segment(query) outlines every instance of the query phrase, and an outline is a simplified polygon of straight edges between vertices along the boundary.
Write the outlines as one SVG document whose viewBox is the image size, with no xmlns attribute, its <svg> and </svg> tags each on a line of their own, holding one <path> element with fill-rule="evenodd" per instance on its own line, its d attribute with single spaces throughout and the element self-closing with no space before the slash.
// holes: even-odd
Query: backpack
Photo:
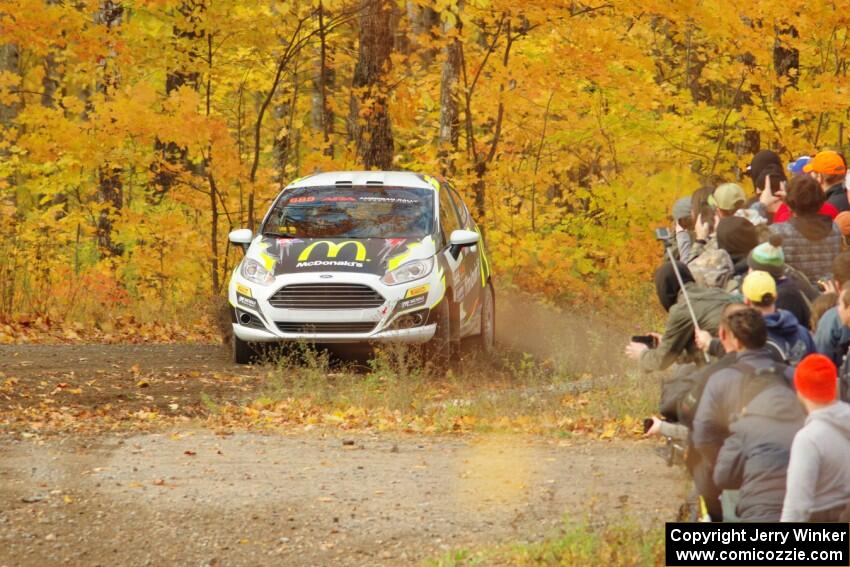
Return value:
<svg viewBox="0 0 850 567">
<path fill-rule="evenodd" d="M 768 387 L 780 381 L 787 386 L 790 386 L 780 366 L 772 366 L 761 369 L 756 369 L 745 363 L 733 362 L 723 365 L 714 365 L 707 368 L 694 380 L 692 388 L 681 399 L 678 406 L 678 421 L 692 430 L 694 418 L 709 377 L 719 371 L 728 368 L 734 368 L 746 376 L 740 383 L 739 398 L 741 402 L 737 415 L 741 414 L 745 409 L 747 404 Z"/>
<path fill-rule="evenodd" d="M 701 287 L 724 289 L 728 281 L 734 274 L 734 264 L 729 253 L 725 250 L 716 247 L 716 246 L 707 246 L 703 253 L 687 265 L 694 278 L 696 284 Z"/>
<path fill-rule="evenodd" d="M 777 363 L 786 364 L 790 364 L 789 360 L 789 356 L 785 348 L 777 342 L 769 338 L 764 346 L 769 352 L 771 356 Z"/>
<path fill-rule="evenodd" d="M 731 366 L 734 364 L 734 358 L 728 358 L 724 357 L 712 365 L 705 367 L 694 373 L 693 377 L 689 384 L 689 388 L 677 399 L 676 412 L 678 422 L 692 430 L 695 415 L 701 398 L 709 377 L 715 373 Z"/>
<path fill-rule="evenodd" d="M 791 387 L 790 383 L 785 377 L 783 370 L 778 366 L 772 366 L 760 369 L 756 369 L 745 363 L 738 363 L 732 366 L 745 374 L 745 378 L 739 382 L 739 404 L 738 411 L 731 417 L 730 422 L 731 423 L 744 414 L 749 403 L 761 393 L 773 386 Z"/>
</svg>

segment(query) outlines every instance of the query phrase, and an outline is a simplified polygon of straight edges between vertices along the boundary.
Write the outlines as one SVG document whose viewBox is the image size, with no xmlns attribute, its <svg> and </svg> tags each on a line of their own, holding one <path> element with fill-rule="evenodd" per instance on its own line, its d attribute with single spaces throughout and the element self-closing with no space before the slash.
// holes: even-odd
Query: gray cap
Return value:
<svg viewBox="0 0 850 567">
<path fill-rule="evenodd" d="M 675 202 L 672 211 L 672 213 L 674 220 L 690 217 L 692 213 L 692 203 L 691 196 L 687 196 L 679 199 Z"/>
</svg>

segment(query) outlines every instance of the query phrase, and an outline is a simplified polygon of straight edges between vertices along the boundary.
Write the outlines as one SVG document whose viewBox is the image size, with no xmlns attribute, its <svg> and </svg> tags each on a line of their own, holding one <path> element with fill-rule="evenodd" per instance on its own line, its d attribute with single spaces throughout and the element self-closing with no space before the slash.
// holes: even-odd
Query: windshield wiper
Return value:
<svg viewBox="0 0 850 567">
<path fill-rule="evenodd" d="M 262 236 L 266 237 L 279 238 L 296 238 L 296 236 L 291 234 L 286 233 L 286 234 L 282 233 L 272 232 L 264 232 L 263 231 Z"/>
</svg>

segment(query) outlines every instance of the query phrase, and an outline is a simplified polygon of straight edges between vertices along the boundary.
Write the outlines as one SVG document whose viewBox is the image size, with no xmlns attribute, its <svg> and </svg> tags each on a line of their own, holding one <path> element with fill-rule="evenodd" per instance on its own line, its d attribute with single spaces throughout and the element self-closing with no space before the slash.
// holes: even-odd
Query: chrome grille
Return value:
<svg viewBox="0 0 850 567">
<path fill-rule="evenodd" d="M 376 322 L 370 322 L 314 322 L 310 323 L 296 322 L 277 322 L 276 324 L 280 331 L 287 333 L 318 333 L 322 334 L 327 333 L 370 333 L 376 326 Z"/>
<path fill-rule="evenodd" d="M 367 309 L 380 307 L 384 302 L 384 298 L 376 291 L 368 286 L 360 284 L 332 283 L 312 283 L 308 284 L 295 284 L 286 286 L 278 290 L 268 301 L 274 308 L 312 310 L 343 309 Z"/>
</svg>

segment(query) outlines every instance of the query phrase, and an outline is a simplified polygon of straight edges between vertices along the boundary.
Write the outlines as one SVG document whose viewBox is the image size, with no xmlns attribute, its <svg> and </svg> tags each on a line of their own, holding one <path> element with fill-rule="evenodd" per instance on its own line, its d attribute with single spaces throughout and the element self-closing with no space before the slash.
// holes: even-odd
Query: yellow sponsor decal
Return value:
<svg viewBox="0 0 850 567">
<path fill-rule="evenodd" d="M 445 296 L 446 290 L 445 279 L 445 275 L 443 275 L 441 279 L 442 288 L 441 293 L 438 299 L 437 300 L 431 307 L 432 310 L 442 301 Z"/>
<path fill-rule="evenodd" d="M 266 242 L 260 242 L 260 250 L 259 257 L 267 271 L 272 272 L 274 268 L 276 262 L 275 258 L 265 252 L 271 245 L 270 243 Z"/>
<path fill-rule="evenodd" d="M 424 175 L 424 179 L 433 187 L 438 191 L 440 190 L 440 183 L 433 177 L 429 175 Z"/>
<path fill-rule="evenodd" d="M 411 257 L 413 251 L 417 248 L 423 245 L 423 242 L 414 242 L 407 244 L 407 249 L 408 250 L 389 259 L 387 267 L 388 271 L 392 271 L 399 267 Z"/>
<path fill-rule="evenodd" d="M 363 243 L 354 240 L 337 243 L 329 241 L 320 241 L 312 243 L 301 252 L 298 258 L 298 262 L 303 262 L 309 259 L 316 247 L 320 245 L 327 245 L 327 258 L 336 258 L 341 250 L 346 246 L 350 245 L 354 245 L 356 250 L 355 261 L 362 262 L 366 261 L 367 251 Z"/>
<path fill-rule="evenodd" d="M 248 297 L 252 297 L 252 293 L 250 288 L 242 284 L 237 284 L 236 289 L 237 293 Z"/>
<path fill-rule="evenodd" d="M 408 289 L 406 293 L 405 298 L 409 298 L 427 293 L 429 290 L 429 284 L 425 284 L 412 288 Z"/>
<path fill-rule="evenodd" d="M 486 287 L 486 281 L 490 274 L 490 267 L 488 258 L 487 258 L 484 246 L 483 236 L 479 227 L 477 225 L 475 228 L 481 238 L 478 248 L 480 255 L 481 262 L 480 263 L 480 267 L 482 283 L 482 287 Z"/>
<path fill-rule="evenodd" d="M 275 264 L 275 258 L 264 252 L 260 252 L 260 258 L 262 261 L 264 266 L 267 271 L 272 272 L 274 268 Z"/>
</svg>

